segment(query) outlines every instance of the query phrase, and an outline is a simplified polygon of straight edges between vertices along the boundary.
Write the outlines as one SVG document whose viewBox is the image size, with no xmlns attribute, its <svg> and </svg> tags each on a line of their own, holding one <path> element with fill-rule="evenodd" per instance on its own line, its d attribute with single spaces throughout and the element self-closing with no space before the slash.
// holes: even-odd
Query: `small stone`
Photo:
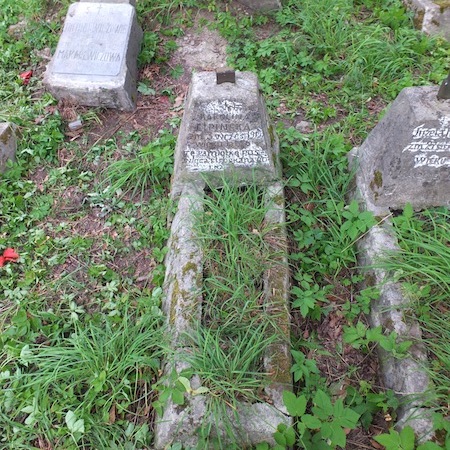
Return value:
<svg viewBox="0 0 450 450">
<path fill-rule="evenodd" d="M 238 2 L 246 6 L 255 10 L 262 11 L 270 11 L 274 10 L 281 9 L 281 4 L 280 0 L 238 0 Z"/>
<path fill-rule="evenodd" d="M 297 123 L 295 127 L 299 132 L 304 133 L 309 133 L 311 130 L 311 123 L 307 121 L 299 121 L 301 122 Z"/>
<path fill-rule="evenodd" d="M 8 160 L 14 161 L 17 145 L 15 130 L 16 126 L 11 123 L 8 122 L 4 123 L 0 123 L 0 173 L 3 173 L 5 171 Z"/>
<path fill-rule="evenodd" d="M 77 121 L 70 122 L 68 125 L 68 126 L 71 131 L 75 131 L 81 129 L 83 126 L 82 120 L 75 120 Z"/>
</svg>

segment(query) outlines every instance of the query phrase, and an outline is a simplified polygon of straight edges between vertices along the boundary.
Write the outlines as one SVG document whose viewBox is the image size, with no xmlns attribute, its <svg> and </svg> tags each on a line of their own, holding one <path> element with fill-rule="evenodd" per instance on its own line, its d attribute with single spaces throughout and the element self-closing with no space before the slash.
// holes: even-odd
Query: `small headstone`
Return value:
<svg viewBox="0 0 450 450">
<path fill-rule="evenodd" d="M 14 160 L 17 146 L 15 131 L 15 126 L 11 123 L 8 122 L 4 123 L 0 123 L 0 173 L 3 173 L 5 171 L 8 160 Z"/>
<path fill-rule="evenodd" d="M 185 110 L 176 147 L 173 191 L 177 191 L 183 183 L 198 180 L 208 177 L 211 182 L 220 183 L 225 176 L 242 181 L 271 181 L 279 179 L 278 142 L 275 133 L 269 122 L 256 75 L 249 72 L 237 72 L 232 74 L 225 71 L 217 74 L 213 72 L 201 72 L 193 74 L 192 82 L 185 106 Z"/>
<path fill-rule="evenodd" d="M 281 8 L 281 4 L 280 0 L 238 0 L 238 2 L 255 10 L 263 11 L 267 11 L 276 10 Z"/>
<path fill-rule="evenodd" d="M 384 117 L 372 131 L 357 153 L 357 186 L 367 203 L 370 209 L 401 209 L 408 203 L 417 209 L 435 206 L 450 205 L 450 100 L 437 100 L 438 87 L 414 87 L 404 89 L 393 103 Z"/>
<path fill-rule="evenodd" d="M 439 35 L 450 41 L 450 2 L 447 0 L 404 0 L 404 2 L 414 13 L 414 23 L 417 29 L 418 29 L 429 35 Z"/>
<path fill-rule="evenodd" d="M 142 38 L 142 31 L 137 22 L 135 8 L 128 3 L 102 3 L 83 2 L 70 5 L 63 31 L 56 50 L 44 77 L 44 82 L 49 91 L 58 99 L 69 99 L 83 105 L 116 108 L 124 110 L 131 110 L 135 108 L 137 71 L 137 58 Z"/>
<path fill-rule="evenodd" d="M 130 4 L 133 6 L 137 5 L 136 4 L 136 0 L 79 0 L 81 4 L 82 3 L 84 2 L 91 3 L 112 3 L 116 4 L 123 3 Z"/>
</svg>

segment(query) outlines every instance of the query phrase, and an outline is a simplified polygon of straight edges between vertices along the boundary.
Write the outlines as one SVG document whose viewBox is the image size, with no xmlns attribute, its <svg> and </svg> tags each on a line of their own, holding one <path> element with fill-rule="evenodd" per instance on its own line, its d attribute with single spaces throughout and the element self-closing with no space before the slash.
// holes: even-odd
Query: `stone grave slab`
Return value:
<svg viewBox="0 0 450 450">
<path fill-rule="evenodd" d="M 0 173 L 3 173 L 5 171 L 8 160 L 14 160 L 17 146 L 15 130 L 15 125 L 6 121 L 5 123 L 0 123 Z"/>
<path fill-rule="evenodd" d="M 128 3 L 99 3 L 83 2 L 72 4 L 69 8 L 63 31 L 54 55 L 44 76 L 44 83 L 49 91 L 58 99 L 68 99 L 87 106 L 99 106 L 129 110 L 135 109 L 137 70 L 137 58 L 142 38 L 142 31 L 137 22 L 135 8 Z"/>
<path fill-rule="evenodd" d="M 255 10 L 263 11 L 267 11 L 276 10 L 281 8 L 281 4 L 280 0 L 238 0 L 238 2 L 251 8 Z"/>
<path fill-rule="evenodd" d="M 248 72 L 235 72 L 235 82 L 226 81 L 227 75 L 211 72 L 193 73 L 192 81 L 185 105 L 185 110 L 176 146 L 174 174 L 172 192 L 180 192 L 183 183 L 208 178 L 211 183 L 220 183 L 223 177 L 236 177 L 240 182 L 251 181 L 265 182 L 279 179 L 278 142 L 268 118 L 266 108 L 259 90 L 258 80 L 255 74 Z"/>
<path fill-rule="evenodd" d="M 450 41 L 450 1 L 446 0 L 404 0 L 405 5 L 414 12 L 414 23 L 417 29 L 418 29 L 429 35 L 439 35 Z"/>
<path fill-rule="evenodd" d="M 450 206 L 450 101 L 437 99 L 438 87 L 414 87 L 403 89 L 384 117 L 372 131 L 364 143 L 356 152 L 357 176 L 357 187 L 367 203 L 368 208 L 378 214 L 387 209 L 401 209 L 408 203 L 417 209 L 435 206 Z"/>
<path fill-rule="evenodd" d="M 111 3 L 115 4 L 124 3 L 130 4 L 134 6 L 136 5 L 136 0 L 79 0 L 80 3 L 86 2 L 89 3 Z"/>
</svg>

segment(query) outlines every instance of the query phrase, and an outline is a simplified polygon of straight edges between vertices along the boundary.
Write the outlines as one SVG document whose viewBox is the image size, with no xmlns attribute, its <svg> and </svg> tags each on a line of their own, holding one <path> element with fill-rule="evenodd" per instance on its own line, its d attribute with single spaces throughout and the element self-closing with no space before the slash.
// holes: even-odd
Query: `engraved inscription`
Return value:
<svg viewBox="0 0 450 450">
<path fill-rule="evenodd" d="M 71 60 L 69 59 L 76 60 L 95 61 L 114 62 L 120 62 L 121 58 L 120 53 L 116 52 L 103 52 L 88 50 L 58 50 L 56 53 L 56 59 Z"/>
<path fill-rule="evenodd" d="M 423 167 L 430 167 L 437 168 L 446 166 L 450 166 L 450 117 L 443 117 L 440 121 L 440 127 L 433 128 L 426 127 L 425 124 L 420 125 L 413 130 L 411 143 L 406 146 L 401 152 L 406 152 L 415 153 L 414 158 L 414 168 Z M 448 153 L 448 155 L 444 155 L 441 153 Z"/>
<path fill-rule="evenodd" d="M 96 33 L 103 34 L 126 33 L 127 29 L 127 24 L 98 23 L 91 22 L 83 23 L 75 23 L 67 23 L 64 28 L 64 32 L 75 33 L 81 33 L 94 34 Z"/>
<path fill-rule="evenodd" d="M 195 124 L 188 133 L 186 147 L 184 151 L 184 158 L 187 170 L 193 172 L 221 171 L 231 166 L 238 167 L 254 167 L 269 166 L 270 162 L 266 147 L 265 137 L 258 114 L 249 114 L 248 108 L 241 102 L 234 100 L 216 100 L 201 104 L 195 112 Z"/>
</svg>

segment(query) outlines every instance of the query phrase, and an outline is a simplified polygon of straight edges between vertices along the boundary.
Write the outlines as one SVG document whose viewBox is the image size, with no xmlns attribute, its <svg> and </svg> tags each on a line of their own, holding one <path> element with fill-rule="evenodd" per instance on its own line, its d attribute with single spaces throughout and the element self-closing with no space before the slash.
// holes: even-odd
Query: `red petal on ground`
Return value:
<svg viewBox="0 0 450 450">
<path fill-rule="evenodd" d="M 13 248 L 6 248 L 3 253 L 3 257 L 4 261 L 16 261 L 19 257 L 19 256 L 15 251 Z"/>
<path fill-rule="evenodd" d="M 3 256 L 0 256 L 0 267 L 1 267 L 3 266 L 5 261 Z"/>
<path fill-rule="evenodd" d="M 19 73 L 19 77 L 23 80 L 23 84 L 28 84 L 31 77 L 33 73 L 33 71 L 31 70 L 27 71 L 26 71 L 20 74 Z"/>
</svg>

